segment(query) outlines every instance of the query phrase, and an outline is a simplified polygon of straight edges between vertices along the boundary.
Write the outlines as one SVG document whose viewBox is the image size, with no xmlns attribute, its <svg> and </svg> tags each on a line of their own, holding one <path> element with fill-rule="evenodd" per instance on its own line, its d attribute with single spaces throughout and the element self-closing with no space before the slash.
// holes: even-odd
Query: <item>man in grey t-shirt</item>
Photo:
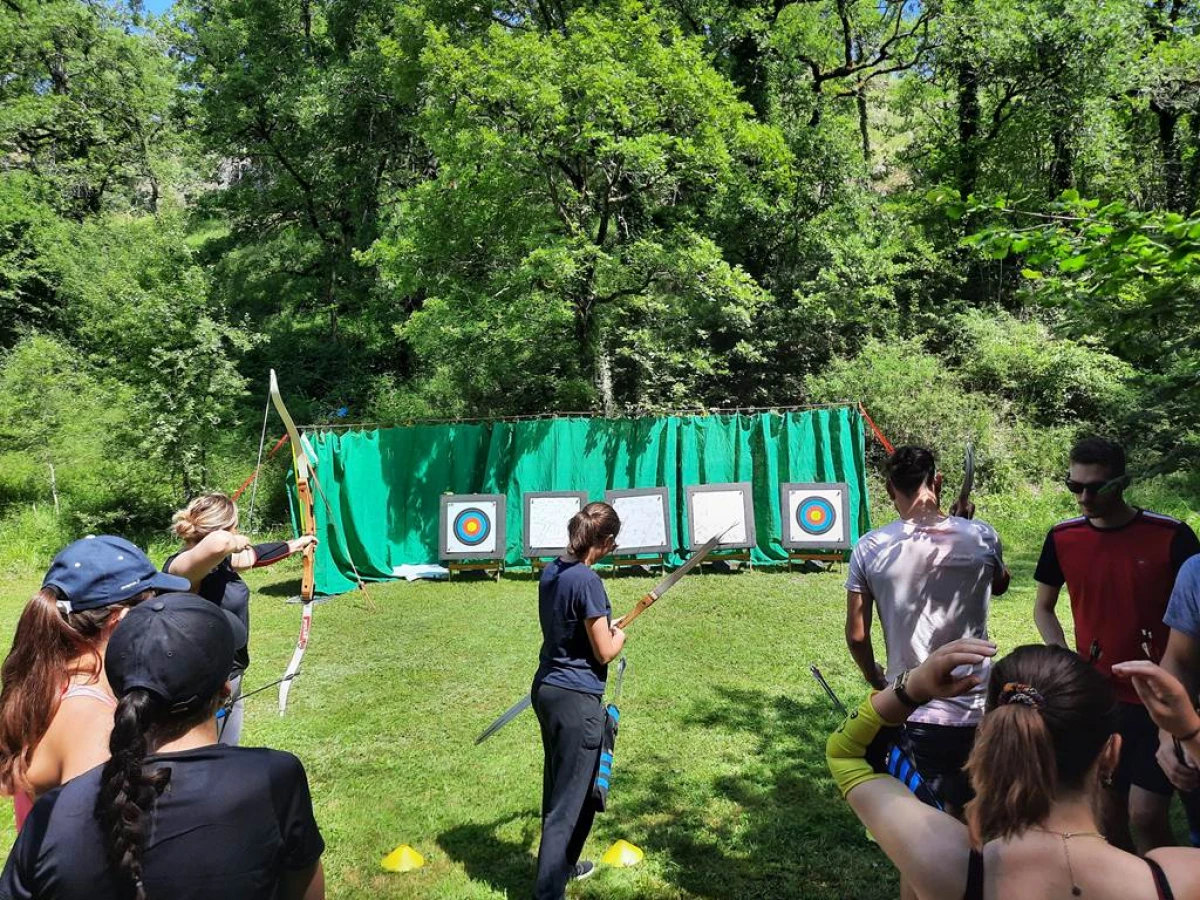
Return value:
<svg viewBox="0 0 1200 900">
<path fill-rule="evenodd" d="M 1001 543 L 994 529 L 985 523 L 943 514 L 940 509 L 941 478 L 930 450 L 909 446 L 897 449 L 887 462 L 887 490 L 901 518 L 862 537 L 851 555 L 848 580 L 846 634 L 849 651 L 868 682 L 878 690 L 923 661 L 940 646 L 963 637 L 986 638 L 990 598 L 1007 590 L 1010 575 L 1003 561 Z M 931 702 L 912 713 L 907 729 L 918 770 L 949 810 L 958 814 L 972 794 L 962 769 L 974 740 L 975 727 L 983 717 L 987 666 L 977 673 L 985 684 L 962 697 Z M 873 608 L 879 614 L 887 651 L 886 670 L 876 662 L 870 636 Z"/>
</svg>

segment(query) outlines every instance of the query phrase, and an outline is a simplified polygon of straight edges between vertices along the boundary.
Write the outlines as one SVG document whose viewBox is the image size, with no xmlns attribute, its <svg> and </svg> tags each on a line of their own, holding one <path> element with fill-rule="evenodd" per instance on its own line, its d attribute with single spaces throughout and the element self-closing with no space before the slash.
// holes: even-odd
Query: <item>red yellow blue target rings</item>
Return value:
<svg viewBox="0 0 1200 900">
<path fill-rule="evenodd" d="M 802 532 L 811 535 L 823 535 L 830 531 L 835 525 L 837 516 L 833 505 L 827 498 L 814 496 L 806 498 L 797 506 L 796 516 L 798 525 Z"/>
<path fill-rule="evenodd" d="M 480 509 L 472 507 L 459 511 L 453 521 L 453 533 L 457 541 L 466 546 L 477 546 L 486 541 L 491 532 L 492 526 L 490 518 Z"/>
</svg>

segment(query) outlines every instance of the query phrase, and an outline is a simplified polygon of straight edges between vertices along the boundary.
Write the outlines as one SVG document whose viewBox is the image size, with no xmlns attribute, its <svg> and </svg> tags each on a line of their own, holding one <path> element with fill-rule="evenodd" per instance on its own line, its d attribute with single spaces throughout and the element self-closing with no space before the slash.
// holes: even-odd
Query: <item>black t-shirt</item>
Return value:
<svg viewBox="0 0 1200 900">
<path fill-rule="evenodd" d="M 237 616 L 249 635 L 250 625 L 249 613 L 250 589 L 226 557 L 200 582 L 197 594 Z M 241 673 L 249 667 L 248 645 L 236 650 L 234 661 L 234 673 Z M 169 574 L 171 564 L 181 555 L 182 551 L 168 558 L 161 570 Z"/>
<path fill-rule="evenodd" d="M 585 564 L 573 559 L 557 558 L 543 569 L 539 584 L 539 615 L 543 636 L 539 667 L 534 679 L 534 685 L 543 683 L 591 694 L 604 695 L 608 667 L 596 660 L 586 629 L 586 619 L 604 616 L 611 622 L 611 606 L 599 576 Z"/>
<path fill-rule="evenodd" d="M 169 784 L 153 807 L 150 831 L 143 859 L 144 881 L 148 897 L 175 900 L 272 900 L 284 870 L 306 870 L 319 860 L 325 846 L 314 817 L 305 771 L 293 754 L 269 749 L 212 745 L 198 749 L 150 756 L 147 762 L 172 769 Z M 0 879 L 0 899 L 49 898 L 56 900 L 117 900 L 126 894 L 108 866 L 99 823 L 93 815 L 103 767 L 99 765 L 39 799 L 17 838 Z"/>
</svg>

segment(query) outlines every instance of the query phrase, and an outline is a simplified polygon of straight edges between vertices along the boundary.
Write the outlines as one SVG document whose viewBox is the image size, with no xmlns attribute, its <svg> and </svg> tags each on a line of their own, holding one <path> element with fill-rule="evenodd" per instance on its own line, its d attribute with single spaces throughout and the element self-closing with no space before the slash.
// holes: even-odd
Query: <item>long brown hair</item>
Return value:
<svg viewBox="0 0 1200 900">
<path fill-rule="evenodd" d="M 1064 795 L 1088 791 L 1098 757 L 1119 725 L 1119 711 L 1113 690 L 1106 679 L 1078 655 L 1062 647 L 1029 645 L 1018 648 L 994 665 L 987 690 L 987 712 L 981 724 L 967 766 L 976 795 L 965 810 L 972 840 L 978 846 L 992 839 L 1018 835 L 1047 817 L 1054 802 Z M 1028 702 L 1000 702 L 1015 690 Z"/>
<path fill-rule="evenodd" d="M 57 711 L 64 682 L 75 674 L 86 672 L 98 678 L 103 668 L 100 646 L 108 626 L 121 608 L 134 606 L 154 593 L 149 590 L 126 601 L 101 608 L 64 614 L 57 605 L 66 598 L 56 587 L 46 587 L 33 596 L 26 606 L 18 622 L 10 651 L 0 671 L 0 791 L 10 795 L 27 788 L 26 774 L 34 750 L 47 731 Z M 71 667 L 74 661 L 88 659 Z"/>
<path fill-rule="evenodd" d="M 584 560 L 591 549 L 603 546 L 609 538 L 615 538 L 620 531 L 621 523 L 614 507 L 601 501 L 588 504 L 568 522 L 569 552 L 575 559 Z"/>
</svg>

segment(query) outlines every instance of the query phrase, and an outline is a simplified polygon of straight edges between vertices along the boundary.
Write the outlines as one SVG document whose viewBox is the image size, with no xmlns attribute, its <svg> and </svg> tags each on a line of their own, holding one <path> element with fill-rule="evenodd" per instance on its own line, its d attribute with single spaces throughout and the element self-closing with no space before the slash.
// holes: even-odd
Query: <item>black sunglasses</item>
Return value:
<svg viewBox="0 0 1200 900">
<path fill-rule="evenodd" d="M 1078 495 L 1088 491 L 1096 495 L 1105 494 L 1124 486 L 1127 482 L 1127 475 L 1123 475 L 1105 481 L 1089 482 L 1080 482 L 1067 477 L 1064 484 L 1071 493 Z"/>
</svg>

